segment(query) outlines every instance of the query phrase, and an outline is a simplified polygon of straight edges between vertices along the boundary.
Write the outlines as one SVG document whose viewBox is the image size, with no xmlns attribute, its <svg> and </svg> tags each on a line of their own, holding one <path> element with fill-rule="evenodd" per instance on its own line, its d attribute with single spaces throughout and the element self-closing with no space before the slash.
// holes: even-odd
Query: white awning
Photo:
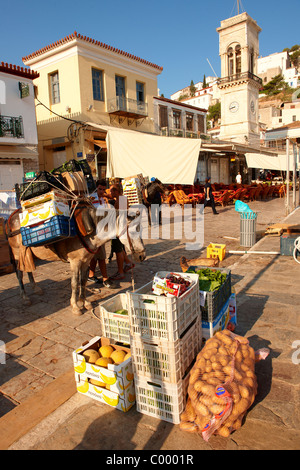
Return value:
<svg viewBox="0 0 300 470">
<path fill-rule="evenodd" d="M 32 159 L 38 159 L 38 152 L 36 148 L 28 147 L 29 146 L 7 145 L 0 145 L 0 158 L 5 159 L 27 159 L 25 158 Z"/>
<path fill-rule="evenodd" d="M 256 168 L 260 169 L 273 170 L 286 171 L 287 167 L 286 160 L 286 155 L 270 156 L 260 154 L 252 153 L 246 153 L 246 158 L 247 164 L 249 168 Z M 292 152 L 289 157 L 289 170 L 292 171 L 293 169 L 293 160 L 294 158 Z"/>
<path fill-rule="evenodd" d="M 161 136 L 123 129 L 106 126 L 96 125 L 93 123 L 87 123 L 94 127 L 107 131 L 106 141 L 107 145 L 107 178 L 113 177 L 122 178 L 141 173 L 145 176 L 156 177 L 165 184 L 194 184 L 200 149 L 201 147 L 201 139 L 194 139 L 170 137 Z"/>
</svg>

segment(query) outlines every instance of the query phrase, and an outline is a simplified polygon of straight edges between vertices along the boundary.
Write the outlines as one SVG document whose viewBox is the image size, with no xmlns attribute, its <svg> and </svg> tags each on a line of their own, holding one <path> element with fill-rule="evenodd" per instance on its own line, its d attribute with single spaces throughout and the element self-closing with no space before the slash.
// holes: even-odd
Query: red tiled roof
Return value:
<svg viewBox="0 0 300 470">
<path fill-rule="evenodd" d="M 0 64 L 0 72 L 2 72 L 30 79 L 35 79 L 39 77 L 39 73 L 36 72 L 30 69 L 25 68 L 11 64 L 10 64 L 2 62 Z"/>
<path fill-rule="evenodd" d="M 300 126 L 300 121 L 294 121 L 290 123 L 276 128 L 271 129 L 267 129 L 267 132 L 270 132 L 279 130 L 284 129 L 288 129 L 299 128 Z"/>
<path fill-rule="evenodd" d="M 39 56 L 40 55 L 75 39 L 80 39 L 87 42 L 94 44 L 100 47 L 122 55 L 129 58 L 140 62 L 144 64 L 155 68 L 162 71 L 164 67 L 161 67 L 155 64 L 140 58 L 132 54 L 128 53 L 116 48 L 101 42 L 80 34 L 75 31 L 75 32 L 70 35 L 63 38 L 58 41 L 47 46 L 22 58 L 23 62 L 25 62 Z"/>
</svg>

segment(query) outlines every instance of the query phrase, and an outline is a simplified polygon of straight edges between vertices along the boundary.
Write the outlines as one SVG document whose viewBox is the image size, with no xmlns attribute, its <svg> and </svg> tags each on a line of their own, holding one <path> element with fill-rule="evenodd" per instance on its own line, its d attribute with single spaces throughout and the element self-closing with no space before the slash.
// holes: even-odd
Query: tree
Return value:
<svg viewBox="0 0 300 470">
<path fill-rule="evenodd" d="M 269 96 L 277 95 L 278 94 L 285 89 L 287 85 L 282 75 L 278 74 L 270 80 L 267 84 L 263 86 L 261 92 Z"/>
<path fill-rule="evenodd" d="M 211 106 L 210 105 L 208 109 L 207 120 L 209 121 L 213 121 L 213 127 L 215 127 L 215 125 L 221 117 L 221 103 L 219 102 L 215 104 Z"/>
<path fill-rule="evenodd" d="M 206 80 L 205 74 L 204 73 L 203 82 L 203 86 L 202 87 L 203 89 L 207 87 L 208 86 Z"/>
<path fill-rule="evenodd" d="M 195 96 L 196 88 L 194 84 L 193 80 L 191 80 L 190 87 L 190 92 L 191 96 Z"/>
</svg>

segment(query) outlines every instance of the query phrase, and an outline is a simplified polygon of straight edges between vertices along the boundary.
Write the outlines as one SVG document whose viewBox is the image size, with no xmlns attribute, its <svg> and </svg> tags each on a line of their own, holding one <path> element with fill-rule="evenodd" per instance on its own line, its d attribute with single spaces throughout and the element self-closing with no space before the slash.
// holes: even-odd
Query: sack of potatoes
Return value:
<svg viewBox="0 0 300 470">
<path fill-rule="evenodd" d="M 254 371 L 256 359 L 255 352 L 246 338 L 237 335 L 227 330 L 218 332 L 206 342 L 204 347 L 197 356 L 195 364 L 191 370 L 188 391 L 188 399 L 186 408 L 181 417 L 180 429 L 190 432 L 200 433 L 206 442 L 214 433 L 227 438 L 231 432 L 241 427 L 244 415 L 253 402 L 257 392 L 257 379 Z"/>
</svg>

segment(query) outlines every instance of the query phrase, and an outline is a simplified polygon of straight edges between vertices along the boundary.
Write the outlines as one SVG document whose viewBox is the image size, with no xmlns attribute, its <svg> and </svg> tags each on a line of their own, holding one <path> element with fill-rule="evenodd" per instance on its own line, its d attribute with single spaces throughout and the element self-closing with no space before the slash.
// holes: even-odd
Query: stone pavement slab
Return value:
<svg viewBox="0 0 300 470">
<path fill-rule="evenodd" d="M 289 257 L 250 254 L 233 256 L 227 255 L 221 266 L 230 266 L 238 300 L 238 324 L 237 333 L 247 336 L 254 347 L 270 347 L 271 353 L 267 360 L 257 364 L 259 391 L 242 427 L 227 439 L 215 436 L 206 444 L 201 437 L 181 432 L 179 427 L 137 413 L 135 408 L 124 414 L 76 393 L 66 394 L 65 399 L 57 408 L 49 411 L 45 405 L 43 418 L 9 448 L 60 449 L 206 449 L 295 449 L 300 446 L 299 417 L 299 365 L 292 364 L 293 341 L 299 339 L 299 326 L 297 282 L 299 278 L 299 265 Z M 1 303 L 0 315 L 4 321 L 3 334 L 8 340 L 9 357 L 15 365 L 2 374 L 0 364 L 0 391 L 8 402 L 6 414 L 3 406 L 3 418 L 9 422 L 8 416 L 25 406 L 30 398 L 22 399 L 17 384 L 24 373 L 25 390 L 36 386 L 43 402 L 43 390 L 37 387 L 48 378 L 51 384 L 45 386 L 44 393 L 48 394 L 48 389 L 72 369 L 71 351 L 77 347 L 82 338 L 86 340 L 98 334 L 98 319 L 88 311 L 79 317 L 74 317 L 68 304 L 70 292 L 68 272 L 64 263 L 50 263 L 38 267 L 40 283 L 46 287 L 47 296 L 33 296 L 33 305 L 28 310 L 17 306 L 17 284 L 12 274 L 0 279 L 0 296 L 4 295 L 4 310 Z M 181 255 L 187 256 L 183 240 L 147 240 L 147 260 L 134 269 L 135 286 L 144 285 L 158 269 L 180 270 L 179 261 Z M 229 206 L 216 217 L 208 212 L 205 218 L 205 246 L 211 242 L 226 243 L 228 249 L 239 250 L 239 219 L 233 208 Z M 265 203 L 256 203 L 262 232 L 269 224 L 284 220 L 284 203 L 280 200 L 272 200 Z M 120 284 L 120 289 L 113 291 L 89 287 L 90 296 L 95 305 L 120 291 L 131 288 L 131 279 L 128 275 L 126 282 Z M 277 251 L 279 247 L 279 238 L 268 236 L 260 240 L 253 249 L 261 251 Z M 62 286 L 65 291 L 59 295 L 59 303 L 55 305 L 55 288 Z M 299 210 L 291 215 L 290 220 L 299 224 Z M 198 251 L 190 251 L 189 258 L 200 256 Z M 8 391 L 7 379 L 16 381 Z M 108 267 L 109 271 L 115 270 L 115 260 Z M 11 324 L 8 316 L 4 312 L 11 312 Z M 29 370 L 32 374 L 32 380 L 28 380 Z M 42 270 L 47 268 L 45 278 Z M 224 235 L 233 239 L 223 239 Z M 71 330 L 73 337 L 67 336 Z M 11 403 L 16 407 L 11 411 Z"/>
</svg>

